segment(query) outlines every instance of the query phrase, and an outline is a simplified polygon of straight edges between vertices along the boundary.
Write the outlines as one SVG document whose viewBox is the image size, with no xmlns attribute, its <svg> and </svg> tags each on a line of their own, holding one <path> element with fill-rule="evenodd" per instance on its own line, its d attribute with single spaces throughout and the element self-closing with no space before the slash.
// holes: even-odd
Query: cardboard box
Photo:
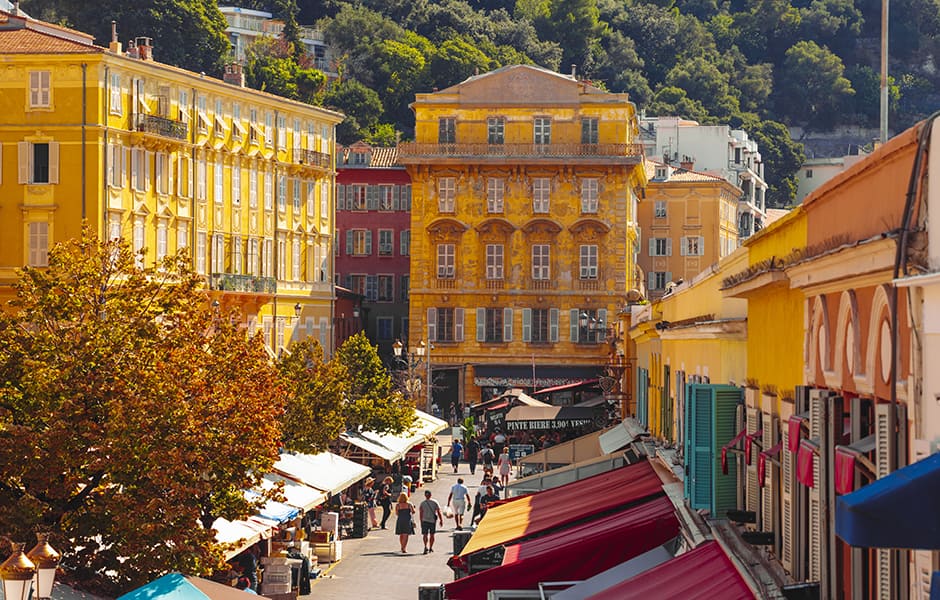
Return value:
<svg viewBox="0 0 940 600">
<path fill-rule="evenodd" d="M 321 531 L 315 531 L 311 533 L 310 539 L 311 543 L 316 544 L 329 543 L 332 539 L 332 532 L 323 530 Z"/>
<path fill-rule="evenodd" d="M 327 543 L 318 543 L 314 545 L 314 552 L 319 563 L 331 563 L 341 560 L 342 556 L 342 541 L 334 541 Z"/>
</svg>

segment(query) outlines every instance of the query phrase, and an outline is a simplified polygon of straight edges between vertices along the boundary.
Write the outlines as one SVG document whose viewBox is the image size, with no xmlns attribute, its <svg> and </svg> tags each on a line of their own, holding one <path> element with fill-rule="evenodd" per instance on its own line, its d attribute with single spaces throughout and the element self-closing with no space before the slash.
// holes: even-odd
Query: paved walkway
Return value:
<svg viewBox="0 0 940 600">
<path fill-rule="evenodd" d="M 418 596 L 418 585 L 424 583 L 438 584 L 453 581 L 453 571 L 445 564 L 453 551 L 454 520 L 445 518 L 443 530 L 438 530 L 433 553 L 423 555 L 423 542 L 420 533 L 409 538 L 407 554 L 401 554 L 398 537 L 394 532 L 394 513 L 389 520 L 387 530 L 371 530 L 366 538 L 342 540 L 343 559 L 331 565 L 320 564 L 323 571 L 320 577 L 312 582 L 311 594 L 303 598 L 347 600 L 415 600 Z M 451 487 L 459 476 L 463 477 L 468 487 L 475 489 L 483 475 L 479 468 L 471 479 L 467 463 L 461 463 L 458 475 L 454 474 L 447 455 L 445 455 L 437 481 L 424 484 L 411 496 L 416 507 L 424 498 L 424 489 L 430 489 L 433 497 L 444 507 Z M 450 437 L 438 435 L 439 443 L 446 451 L 450 445 Z"/>
</svg>

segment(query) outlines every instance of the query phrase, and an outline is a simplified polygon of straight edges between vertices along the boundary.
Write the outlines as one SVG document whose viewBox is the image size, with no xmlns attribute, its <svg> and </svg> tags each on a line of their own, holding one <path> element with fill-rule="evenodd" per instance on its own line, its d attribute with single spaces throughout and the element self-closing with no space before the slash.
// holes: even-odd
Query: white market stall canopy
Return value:
<svg viewBox="0 0 940 600">
<path fill-rule="evenodd" d="M 645 428 L 634 419 L 628 416 L 619 424 L 603 432 L 598 439 L 602 454 L 610 454 L 624 448 L 638 438 L 646 434 Z"/>
<path fill-rule="evenodd" d="M 338 493 L 368 476 L 370 472 L 369 468 L 329 452 L 325 452 L 314 455 L 300 454 L 281 454 L 279 459 L 274 466 L 274 470 L 279 474 L 296 480 L 306 485 L 323 491 L 330 495 Z"/>
<path fill-rule="evenodd" d="M 268 522 L 257 521 L 252 518 L 247 520 L 229 521 L 221 517 L 216 519 L 212 526 L 216 531 L 215 539 L 219 544 L 230 545 L 224 554 L 227 561 L 260 540 L 270 538 L 272 534 L 272 525 Z"/>
<path fill-rule="evenodd" d="M 325 502 L 328 498 L 329 494 L 324 491 L 275 474 L 265 474 L 263 478 L 261 486 L 264 490 L 269 490 L 274 487 L 278 482 L 283 483 L 282 493 L 284 496 L 286 504 L 300 508 L 306 512 Z"/>
<path fill-rule="evenodd" d="M 415 421 L 410 431 L 398 435 L 377 433 L 368 431 L 348 432 L 341 434 L 340 439 L 348 444 L 356 447 L 368 453 L 390 462 L 401 460 L 409 450 L 415 446 L 424 442 L 438 432 L 448 427 L 448 423 L 425 412 L 415 410 Z"/>
</svg>

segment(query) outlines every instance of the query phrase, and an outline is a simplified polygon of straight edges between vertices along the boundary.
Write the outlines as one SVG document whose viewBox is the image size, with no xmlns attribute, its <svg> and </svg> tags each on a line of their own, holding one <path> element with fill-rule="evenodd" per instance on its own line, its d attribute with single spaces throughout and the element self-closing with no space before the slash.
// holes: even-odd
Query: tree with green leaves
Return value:
<svg viewBox="0 0 940 600">
<path fill-rule="evenodd" d="M 343 365 L 348 374 L 344 391 L 345 400 L 344 411 L 347 428 L 387 433 L 400 433 L 411 427 L 414 417 L 414 406 L 404 401 L 401 393 L 394 389 L 391 376 L 378 355 L 377 348 L 370 343 L 364 332 L 360 332 L 343 342 L 333 359 Z"/>
<path fill-rule="evenodd" d="M 346 115 L 346 119 L 336 127 L 337 141 L 342 144 L 350 144 L 364 138 L 372 128 L 378 125 L 378 120 L 383 108 L 378 93 L 354 79 L 341 79 L 332 83 L 325 92 L 323 99 L 323 105 L 338 110 Z"/>
<path fill-rule="evenodd" d="M 779 90 L 777 110 L 782 115 L 789 117 L 793 123 L 824 127 L 840 123 L 841 110 L 847 99 L 855 93 L 850 82 L 844 75 L 844 67 L 841 59 L 826 48 L 811 41 L 801 41 L 786 51 L 786 58 L 781 68 L 776 75 L 775 88 Z"/>
<path fill-rule="evenodd" d="M 277 458 L 284 393 L 260 340 L 246 337 L 235 319 L 214 313 L 202 288 L 203 278 L 191 271 L 183 258 L 168 258 L 154 268 L 142 269 L 124 241 L 99 242 L 86 227 L 82 237 L 52 248 L 47 269 L 23 269 L 15 286 L 16 298 L 9 311 L 0 312 L 0 530 L 19 540 L 28 540 L 33 529 L 50 530 L 70 572 L 80 580 L 96 580 L 108 595 L 117 595 L 172 570 L 205 575 L 221 564 L 223 555 L 210 527 L 219 516 L 231 520 L 248 517 L 258 504 L 245 498 L 243 490 L 255 488 Z"/>
<path fill-rule="evenodd" d="M 250 87 L 290 99 L 313 104 L 317 103 L 326 85 L 327 79 L 322 72 L 314 68 L 301 66 L 292 53 L 293 46 L 284 40 L 266 37 L 261 37 L 246 47 L 246 63 L 245 68 L 246 84 Z"/>
</svg>

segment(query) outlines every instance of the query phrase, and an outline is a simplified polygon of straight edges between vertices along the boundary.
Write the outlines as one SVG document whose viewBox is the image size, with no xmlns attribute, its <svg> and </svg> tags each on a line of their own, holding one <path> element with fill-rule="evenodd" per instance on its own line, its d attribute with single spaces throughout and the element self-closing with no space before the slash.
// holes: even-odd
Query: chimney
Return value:
<svg viewBox="0 0 940 600">
<path fill-rule="evenodd" d="M 112 20 L 111 25 L 111 41 L 109 45 L 109 50 L 116 54 L 122 54 L 122 45 L 118 39 L 117 32 L 116 21 Z"/>
<path fill-rule="evenodd" d="M 126 53 L 128 57 L 133 58 L 139 58 L 138 50 L 135 42 L 133 39 L 129 40 L 127 53 Z"/>
<path fill-rule="evenodd" d="M 685 170 L 690 171 L 694 169 L 694 158 L 687 156 L 683 156 L 682 161 L 680 161 L 680 168 Z"/>
<path fill-rule="evenodd" d="M 225 66 L 223 79 L 226 83 L 240 87 L 245 87 L 245 78 L 241 64 L 233 62 Z"/>
<path fill-rule="evenodd" d="M 19 0 L 14 0 L 12 8 L 11 14 L 15 16 L 19 16 L 20 15 L 19 4 Z"/>
<path fill-rule="evenodd" d="M 136 43 L 139 59 L 147 61 L 153 61 L 153 53 L 152 38 L 146 37 L 136 37 Z"/>
<path fill-rule="evenodd" d="M 571 64 L 571 71 L 570 75 L 572 79 L 576 79 L 576 64 Z"/>
</svg>

